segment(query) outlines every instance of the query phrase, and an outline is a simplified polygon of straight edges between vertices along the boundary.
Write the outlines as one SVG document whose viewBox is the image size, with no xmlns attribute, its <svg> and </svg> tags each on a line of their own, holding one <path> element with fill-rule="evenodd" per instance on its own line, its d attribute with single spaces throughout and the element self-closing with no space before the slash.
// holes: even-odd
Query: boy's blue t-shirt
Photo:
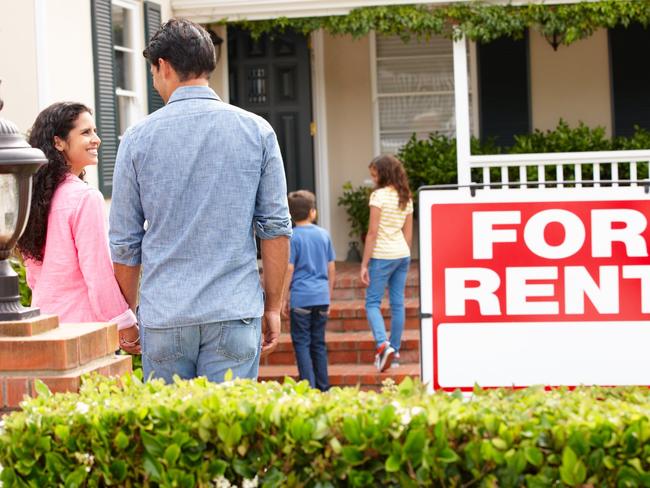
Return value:
<svg viewBox="0 0 650 488">
<path fill-rule="evenodd" d="M 330 305 L 328 274 L 328 263 L 335 260 L 335 254 L 328 231 L 313 224 L 308 225 L 294 227 L 290 243 L 290 263 L 294 265 L 294 270 L 290 288 L 290 308 L 322 305 Z"/>
</svg>

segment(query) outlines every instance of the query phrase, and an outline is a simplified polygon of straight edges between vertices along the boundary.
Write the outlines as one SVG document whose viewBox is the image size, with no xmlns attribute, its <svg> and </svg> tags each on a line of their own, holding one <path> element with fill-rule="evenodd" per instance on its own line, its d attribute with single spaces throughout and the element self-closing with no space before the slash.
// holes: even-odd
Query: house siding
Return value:
<svg viewBox="0 0 650 488">
<path fill-rule="evenodd" d="M 325 35 L 324 42 L 325 85 L 327 106 L 328 146 L 329 157 L 327 163 L 329 167 L 331 196 L 330 201 L 331 233 L 338 260 L 345 259 L 348 247 L 348 243 L 351 239 L 348 235 L 349 227 L 345 210 L 337 205 L 337 201 L 342 192 L 342 185 L 349 180 L 356 186 L 368 178 L 368 164 L 373 156 L 373 128 L 371 90 L 370 46 L 368 36 L 355 41 L 349 36 L 335 36 Z"/>
<path fill-rule="evenodd" d="M 560 117 L 574 127 L 581 121 L 591 127 L 602 126 L 606 128 L 607 135 L 611 135 L 611 123 L 610 82 L 607 31 L 601 28 L 592 36 L 568 46 L 560 46 L 556 52 L 541 34 L 534 30 L 530 31 L 530 57 L 532 113 L 533 129 L 548 130 L 556 127 Z"/>
<path fill-rule="evenodd" d="M 0 86 L 0 96 L 4 101 L 4 109 L 0 113 L 0 117 L 10 120 L 16 124 L 21 132 L 25 132 L 32 124 L 39 107 L 38 81 L 36 51 L 35 10 L 33 1 L 9 2 L 0 2 L 0 17 L 3 21 L 0 30 L 0 46 L 3 46 L 0 61 L 0 78 L 2 82 Z"/>
</svg>

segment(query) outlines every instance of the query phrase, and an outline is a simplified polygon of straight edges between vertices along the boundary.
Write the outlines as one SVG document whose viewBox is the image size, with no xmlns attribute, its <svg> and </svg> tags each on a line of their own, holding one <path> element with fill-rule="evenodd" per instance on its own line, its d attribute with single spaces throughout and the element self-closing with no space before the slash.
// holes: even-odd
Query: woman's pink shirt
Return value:
<svg viewBox="0 0 650 488">
<path fill-rule="evenodd" d="M 38 263 L 29 259 L 25 260 L 28 284 L 32 290 L 32 305 L 40 308 L 42 313 L 58 315 L 61 323 L 104 322 L 116 323 L 119 329 L 127 328 L 135 324 L 136 318 L 126 302 L 115 279 L 108 246 L 104 199 L 100 192 L 73 175 L 68 175 L 55 192 L 50 209 L 43 263 Z"/>
</svg>

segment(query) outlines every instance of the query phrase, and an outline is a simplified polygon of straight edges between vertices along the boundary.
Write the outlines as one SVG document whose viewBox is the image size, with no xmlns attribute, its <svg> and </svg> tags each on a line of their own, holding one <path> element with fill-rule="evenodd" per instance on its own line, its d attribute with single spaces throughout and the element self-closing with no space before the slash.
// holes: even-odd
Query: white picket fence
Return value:
<svg viewBox="0 0 650 488">
<path fill-rule="evenodd" d="M 630 150 L 628 151 L 602 151 L 567 153 L 494 155 L 470 156 L 459 162 L 459 173 L 462 171 L 460 165 L 468 165 L 472 185 L 483 185 L 487 188 L 525 188 L 534 187 L 543 188 L 547 187 L 620 186 L 635 186 L 646 183 L 650 184 L 649 175 L 650 150 Z"/>
</svg>

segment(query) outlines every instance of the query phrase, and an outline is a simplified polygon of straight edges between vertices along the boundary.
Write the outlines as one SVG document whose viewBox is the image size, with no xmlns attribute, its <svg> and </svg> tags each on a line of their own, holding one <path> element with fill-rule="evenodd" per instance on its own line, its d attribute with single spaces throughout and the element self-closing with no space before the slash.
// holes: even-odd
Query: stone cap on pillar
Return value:
<svg viewBox="0 0 650 488">
<path fill-rule="evenodd" d="M 43 333 L 55 329 L 59 326 L 58 316 L 54 315 L 39 315 L 41 316 L 15 321 L 0 321 L 0 337 L 27 337 Z"/>
</svg>

